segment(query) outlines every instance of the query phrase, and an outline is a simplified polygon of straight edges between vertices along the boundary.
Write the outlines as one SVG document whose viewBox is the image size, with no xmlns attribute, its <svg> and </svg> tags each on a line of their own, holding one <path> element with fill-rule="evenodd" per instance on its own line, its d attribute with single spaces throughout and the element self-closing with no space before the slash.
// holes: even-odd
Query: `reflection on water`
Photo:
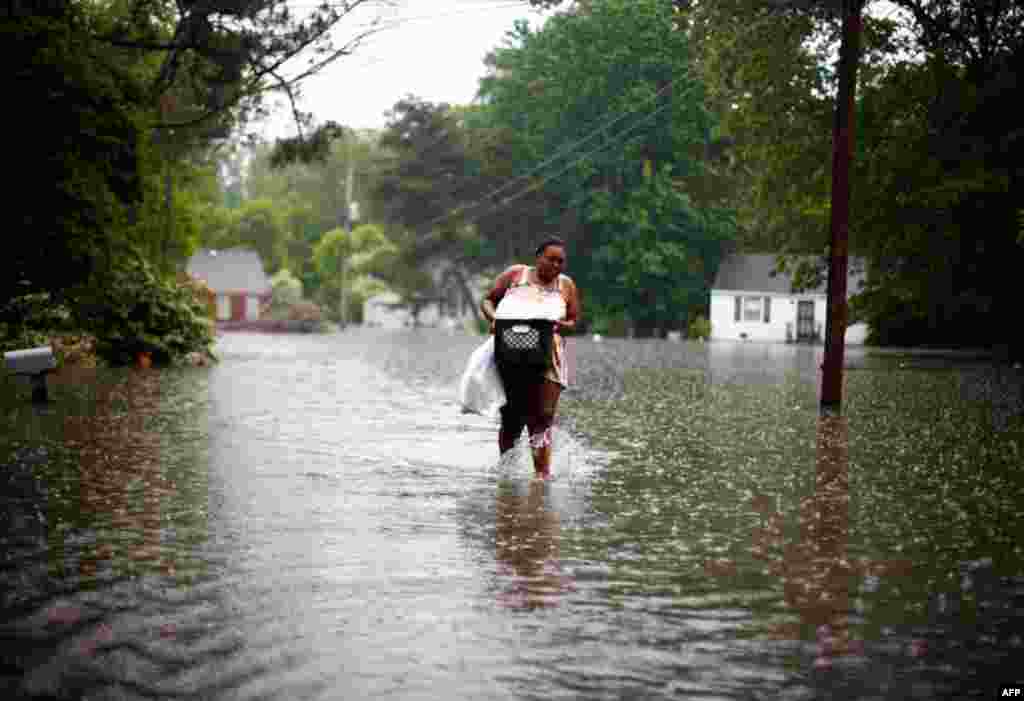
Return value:
<svg viewBox="0 0 1024 701">
<path fill-rule="evenodd" d="M 511 608 L 532 608 L 538 606 L 555 606 L 558 602 L 560 593 L 572 587 L 571 577 L 564 573 L 560 557 L 561 524 L 559 515 L 549 502 L 551 486 L 543 480 L 533 479 L 528 482 L 525 494 L 520 493 L 519 484 L 512 482 L 499 483 L 496 501 L 496 545 L 497 573 L 506 585 L 498 598 L 500 605 Z"/>
<path fill-rule="evenodd" d="M 768 563 L 770 572 L 781 579 L 786 605 L 799 616 L 798 621 L 774 624 L 768 630 L 772 636 L 784 639 L 802 639 L 812 630 L 819 642 L 815 668 L 831 667 L 833 657 L 850 652 L 863 652 L 863 641 L 851 641 L 849 624 L 850 592 L 854 571 L 848 550 L 849 526 L 848 424 L 844 416 L 822 415 L 818 423 L 816 468 L 813 493 L 801 499 L 799 511 L 799 540 L 787 544 L 783 538 L 783 515 L 774 509 L 771 499 L 759 494 L 751 498 L 751 505 L 760 516 L 760 523 L 752 532 L 752 555 Z M 772 558 L 770 552 L 780 552 L 782 557 Z"/>
<path fill-rule="evenodd" d="M 226 336 L 221 339 L 222 363 L 214 368 L 164 371 L 65 371 L 51 381 L 51 405 L 35 409 L 6 383 L 0 389 L 0 698 L 314 698 L 581 698 L 852 699 L 965 698 L 985 691 L 1024 652 L 1024 559 L 1018 534 L 1024 531 L 1020 378 L 1007 369 L 888 354 L 849 353 L 843 416 L 820 416 L 817 407 L 819 348 L 578 339 L 578 385 L 564 394 L 555 441 L 554 482 L 536 481 L 522 445 L 499 461 L 494 423 L 460 414 L 452 393 L 462 364 L 480 339 L 418 330 L 394 334 L 354 331 L 333 337 Z"/>
<path fill-rule="evenodd" d="M 190 628 L 176 623 L 184 613 L 187 621 L 192 597 L 173 593 L 175 589 L 195 582 L 209 562 L 197 552 L 205 540 L 205 475 L 201 459 L 203 376 L 178 372 L 106 371 L 67 369 L 50 378 L 51 403 L 45 407 L 29 406 L 8 395 L 5 401 L 10 428 L 2 445 L 7 474 L 33 491 L 34 525 L 23 519 L 4 534 L 3 582 L 4 622 L 0 628 L 5 674 L 21 679 L 10 690 L 29 695 L 79 695 L 97 686 L 111 652 L 129 646 L 136 670 L 155 664 L 161 650 Z M 23 491 L 4 489 L 4 512 L 18 514 L 29 507 Z M 176 400 L 167 404 L 165 392 Z"/>
</svg>

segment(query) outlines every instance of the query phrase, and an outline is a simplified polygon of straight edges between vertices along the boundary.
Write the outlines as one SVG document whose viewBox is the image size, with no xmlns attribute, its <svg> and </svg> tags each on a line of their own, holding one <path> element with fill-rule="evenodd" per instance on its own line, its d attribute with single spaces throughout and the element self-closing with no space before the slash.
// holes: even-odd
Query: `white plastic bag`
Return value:
<svg viewBox="0 0 1024 701">
<path fill-rule="evenodd" d="M 461 378 L 458 393 L 458 401 L 464 413 L 475 413 L 490 418 L 498 418 L 500 407 L 506 403 L 505 391 L 496 366 L 494 350 L 494 337 L 490 336 L 485 342 L 474 351 Z"/>
</svg>

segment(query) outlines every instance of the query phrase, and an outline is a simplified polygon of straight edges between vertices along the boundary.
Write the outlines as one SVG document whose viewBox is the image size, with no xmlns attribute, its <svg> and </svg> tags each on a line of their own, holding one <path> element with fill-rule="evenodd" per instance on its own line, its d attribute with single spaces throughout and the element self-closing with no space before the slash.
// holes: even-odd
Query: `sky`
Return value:
<svg viewBox="0 0 1024 701">
<path fill-rule="evenodd" d="M 317 75 L 303 82 L 299 109 L 313 114 L 318 124 L 330 120 L 355 129 L 383 128 L 386 122 L 385 113 L 400 99 L 409 94 L 437 103 L 466 104 L 474 99 L 479 80 L 487 72 L 482 62 L 486 53 L 501 45 L 516 19 L 527 19 L 533 28 L 539 28 L 553 12 L 540 13 L 529 6 L 527 0 L 369 0 L 369 4 L 360 7 L 341 21 L 335 31 L 336 44 L 342 44 L 365 29 L 373 18 L 380 17 L 384 29 L 363 41 L 353 55 L 341 58 Z M 289 106 L 281 99 L 280 106 L 261 128 L 264 138 L 271 139 L 295 135 L 295 127 Z M 870 11 L 879 16 L 891 16 L 896 8 L 885 0 L 872 2 Z M 319 0 L 289 0 L 289 5 L 298 12 L 314 7 Z M 304 67 L 301 57 L 295 64 L 296 70 Z"/>
<path fill-rule="evenodd" d="M 486 53 L 501 44 L 516 19 L 527 19 L 533 28 L 539 27 L 550 13 L 539 14 L 524 0 L 392 0 L 387 8 L 380 4 L 355 10 L 337 25 L 335 43 L 341 44 L 360 32 L 374 17 L 380 16 L 385 29 L 363 41 L 353 55 L 341 58 L 318 74 L 302 82 L 303 97 L 298 106 L 301 111 L 313 113 L 318 124 L 330 120 L 354 128 L 382 128 L 386 122 L 385 113 L 401 98 L 409 93 L 433 102 L 467 104 L 474 98 L 479 80 L 486 72 L 483 62 Z M 265 139 L 295 135 L 290 108 L 282 101 L 281 106 L 262 128 Z M 289 5 L 298 10 L 316 5 L 315 0 L 292 0 Z"/>
</svg>

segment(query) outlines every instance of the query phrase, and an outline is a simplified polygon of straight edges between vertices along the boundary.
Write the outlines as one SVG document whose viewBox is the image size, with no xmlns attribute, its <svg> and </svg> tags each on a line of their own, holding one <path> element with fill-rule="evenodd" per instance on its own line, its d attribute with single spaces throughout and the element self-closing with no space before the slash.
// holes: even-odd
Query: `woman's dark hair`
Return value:
<svg viewBox="0 0 1024 701">
<path fill-rule="evenodd" d="M 536 250 L 535 255 L 541 255 L 548 246 L 558 246 L 563 248 L 567 247 L 565 241 L 557 237 L 551 237 L 540 243 Z"/>
</svg>

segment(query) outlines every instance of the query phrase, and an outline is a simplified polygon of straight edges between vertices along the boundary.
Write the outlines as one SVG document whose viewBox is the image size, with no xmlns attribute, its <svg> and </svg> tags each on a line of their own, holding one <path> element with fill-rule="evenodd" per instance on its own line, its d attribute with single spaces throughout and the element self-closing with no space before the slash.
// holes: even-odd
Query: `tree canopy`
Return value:
<svg viewBox="0 0 1024 701">
<path fill-rule="evenodd" d="M 1024 262 L 1018 206 L 1013 193 L 1020 187 L 1021 132 L 1005 107 L 1019 91 L 1016 76 L 1024 59 L 1021 5 L 970 0 L 938 2 L 895 0 L 883 16 L 869 10 L 864 19 L 864 52 L 856 114 L 857 149 L 852 177 L 850 251 L 869 260 L 870 287 L 853 301 L 855 313 L 872 324 L 874 340 L 887 343 L 984 346 L 1009 342 L 1000 320 L 1010 313 L 1012 271 Z M 837 41 L 837 24 L 831 17 L 797 12 L 779 13 L 760 0 L 724 0 L 713 3 L 696 3 L 684 13 L 694 36 L 696 63 L 732 147 L 733 176 L 744 186 L 735 189 L 742 243 L 748 250 L 821 253 L 826 243 L 830 169 L 829 136 L 835 73 L 829 59 Z"/>
<path fill-rule="evenodd" d="M 691 69 L 689 38 L 678 26 L 672 6 L 659 0 L 604 0 L 587 3 L 577 11 L 554 15 L 539 31 L 519 22 L 493 58 L 494 73 L 481 83 L 482 122 L 505 131 L 520 184 L 505 196 L 507 200 L 532 188 L 543 190 L 531 238 L 557 232 L 570 242 L 570 267 L 588 298 L 588 311 L 603 323 L 612 318 L 628 319 L 642 333 L 686 323 L 686 317 L 706 307 L 706 290 L 732 228 L 731 213 L 693 183 L 706 171 L 706 147 L 713 135 L 715 117 L 705 109 L 703 85 Z M 520 256 L 530 255 L 532 247 L 518 250 Z"/>
<path fill-rule="evenodd" d="M 35 155 L 24 163 L 13 183 L 14 220 L 28 235 L 15 242 L 0 284 L 2 296 L 69 289 L 109 262 L 111 248 L 119 242 L 137 245 L 166 272 L 188 256 L 197 239 L 194 201 L 177 202 L 172 193 L 182 185 L 182 170 L 209 168 L 208 154 L 231 130 L 262 113 L 263 98 L 270 90 L 282 90 L 293 99 L 302 81 L 332 61 L 351 52 L 373 27 L 336 43 L 337 29 L 344 17 L 369 0 L 324 4 L 298 17 L 284 0 L 216 0 L 202 3 L 161 0 L 98 0 L 77 3 L 59 0 L 51 3 L 16 3 L 0 19 L 0 34 L 14 50 L 8 67 L 17 104 L 12 131 L 34 145 Z M 49 112 L 70 116 L 63 120 L 38 119 Z M 297 122 L 307 122 L 307 116 L 296 113 Z M 294 65 L 305 56 L 306 65 Z"/>
</svg>

